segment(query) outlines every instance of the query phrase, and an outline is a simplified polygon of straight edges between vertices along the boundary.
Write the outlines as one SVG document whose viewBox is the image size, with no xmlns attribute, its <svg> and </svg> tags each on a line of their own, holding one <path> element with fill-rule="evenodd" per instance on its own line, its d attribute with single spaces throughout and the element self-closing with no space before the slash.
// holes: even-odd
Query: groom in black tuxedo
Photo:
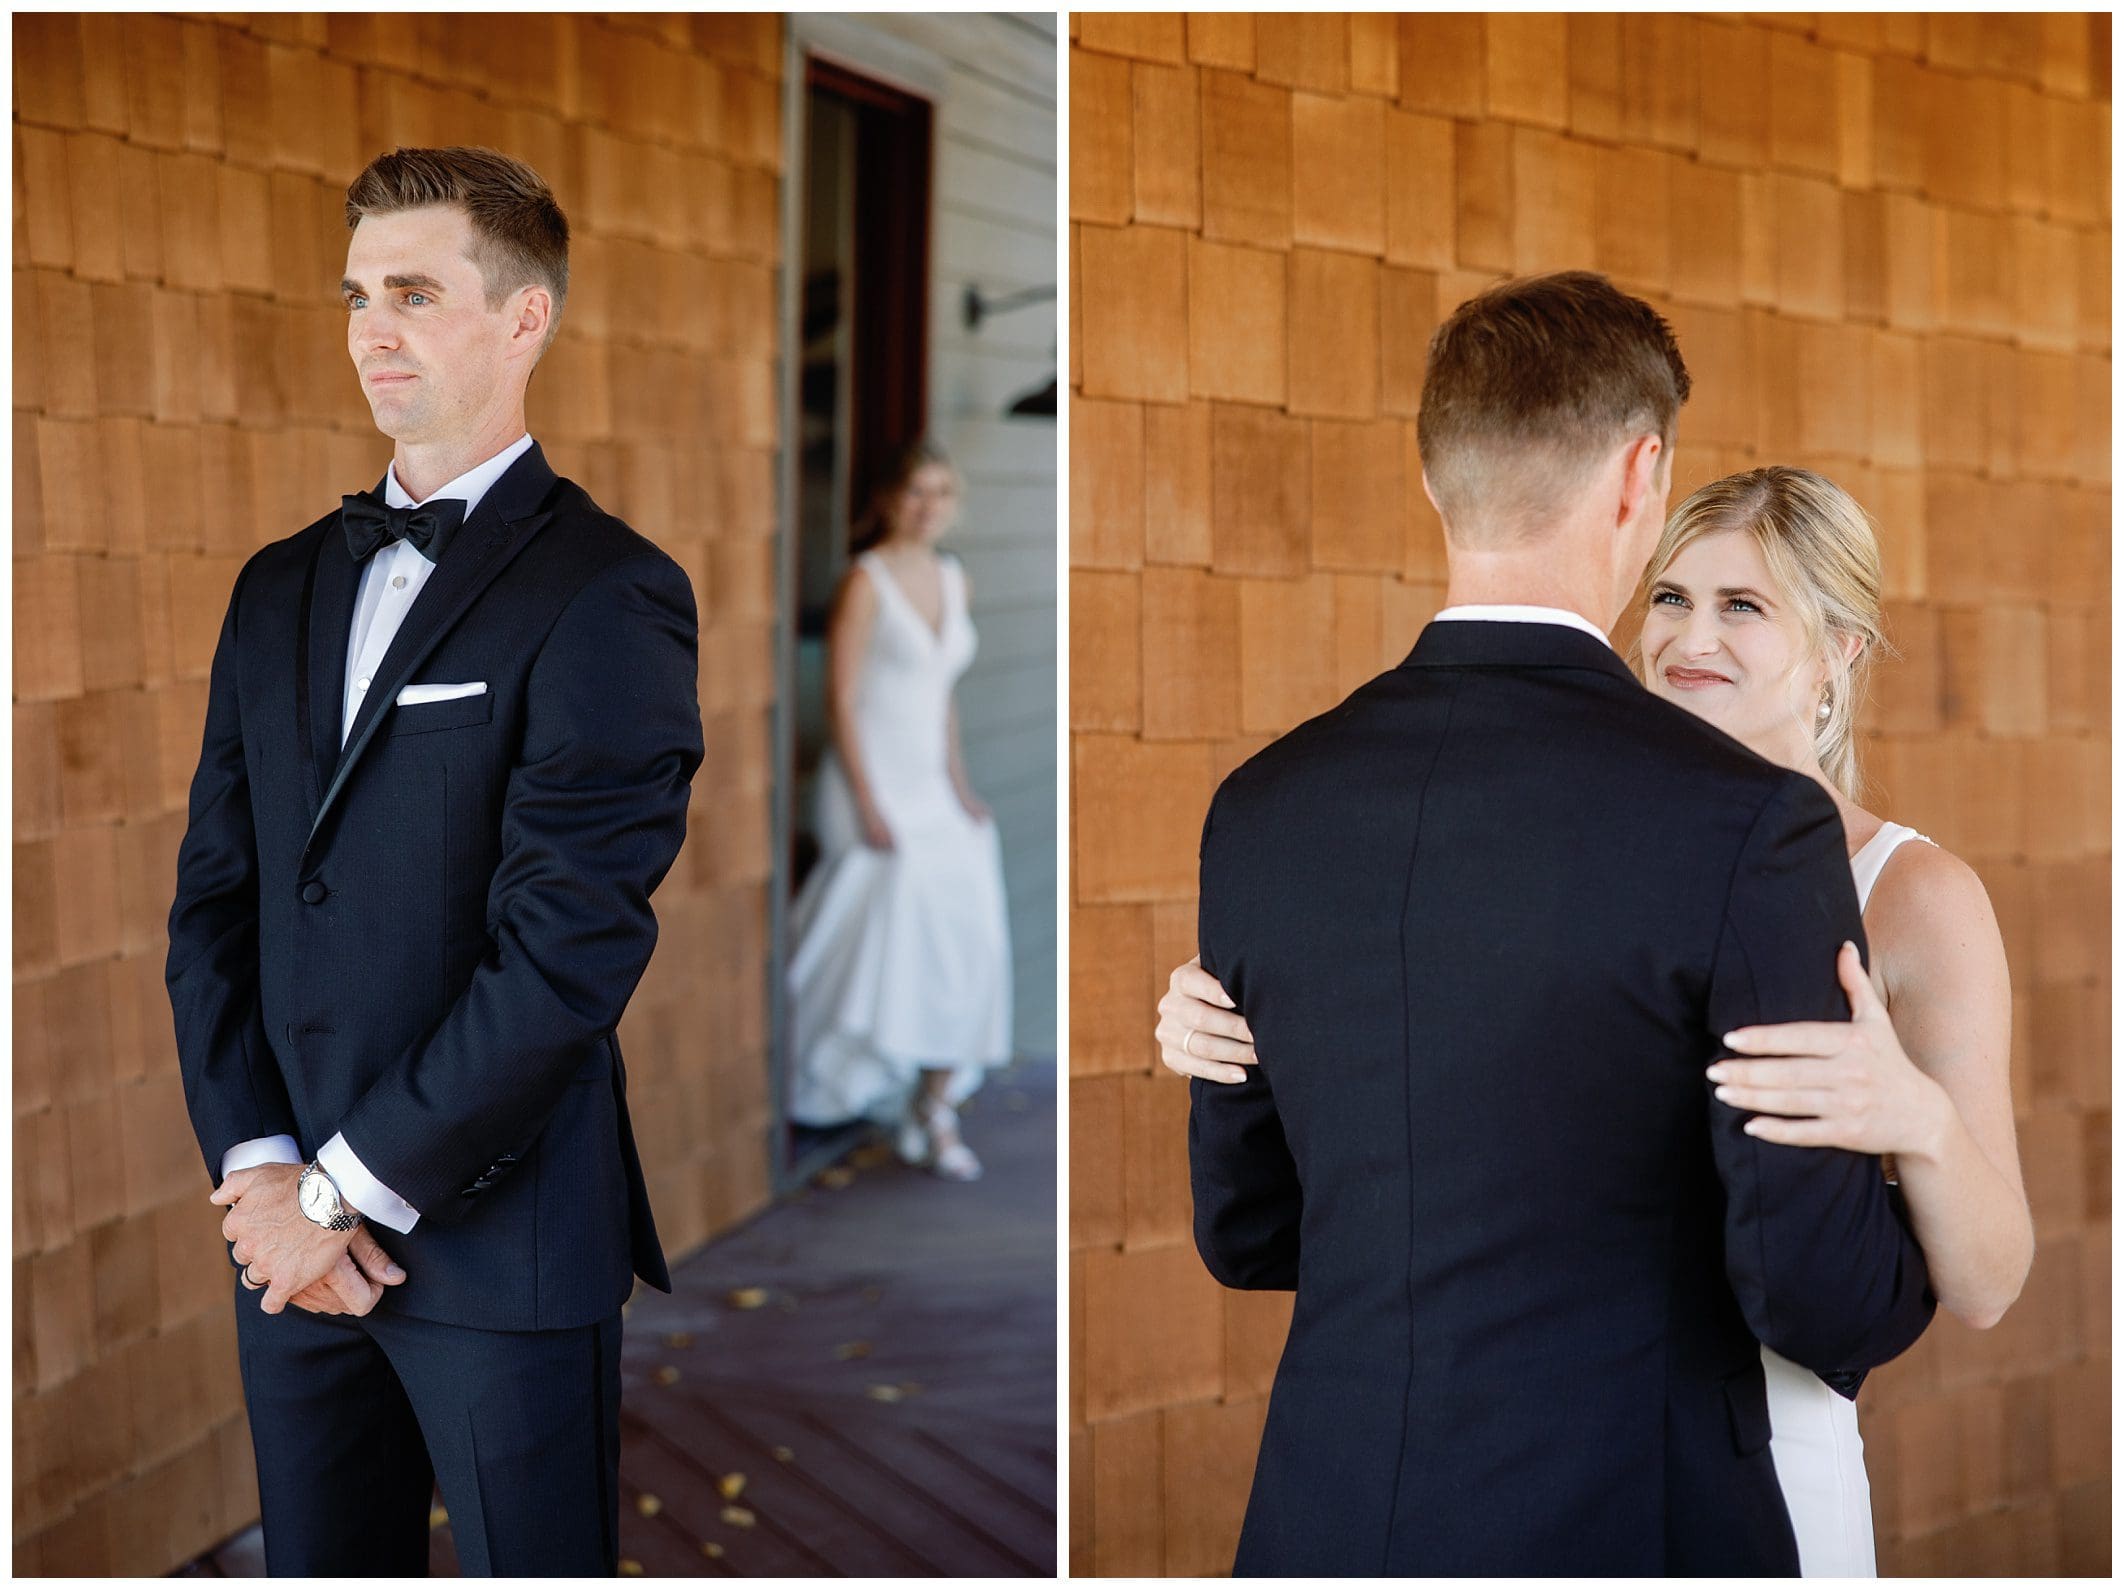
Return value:
<svg viewBox="0 0 2124 1590">
<path fill-rule="evenodd" d="M 431 1490 L 438 1479 L 467 1572 L 609 1574 L 616 1570 L 620 1310 L 636 1278 L 670 1289 L 631 1132 L 615 1029 L 651 954 L 656 930 L 648 899 L 681 848 L 691 779 L 701 759 L 694 597 L 678 565 L 551 470 L 525 428 L 525 388 L 566 298 L 568 225 L 548 188 L 528 166 L 488 149 L 401 149 L 377 159 L 348 189 L 347 345 L 379 429 L 397 444 L 384 481 L 251 559 L 238 577 L 218 644 L 171 919 L 168 977 L 188 1106 L 239 1270 L 238 1335 L 271 1573 L 425 1573 Z"/>
<path fill-rule="evenodd" d="M 1864 942 L 1841 822 L 1825 791 L 1643 689 L 1607 642 L 1664 521 L 1673 431 L 1689 378 L 1661 317 L 1595 275 L 1577 273 L 1501 284 L 1459 308 L 1432 341 L 1419 432 L 1426 487 L 1447 528 L 1449 601 L 1402 664 L 1267 748 L 1222 784 L 1202 834 L 1201 965 L 1222 982 L 1253 1031 L 1259 1061 L 1242 1084 L 1193 1082 L 1190 1133 L 1197 1246 L 1226 1286 L 1297 1289 L 1235 1567 L 1253 1574 L 1795 1574 L 1796 1546 L 1771 1459 L 1760 1343 L 1855 1393 L 1860 1374 L 1910 1346 L 1934 1309 L 1922 1257 L 1872 1157 L 1758 1141 L 1704 1077 L 1725 1032 L 1749 1024 L 1848 1017 L 1834 970 L 1841 941 Z"/>
</svg>

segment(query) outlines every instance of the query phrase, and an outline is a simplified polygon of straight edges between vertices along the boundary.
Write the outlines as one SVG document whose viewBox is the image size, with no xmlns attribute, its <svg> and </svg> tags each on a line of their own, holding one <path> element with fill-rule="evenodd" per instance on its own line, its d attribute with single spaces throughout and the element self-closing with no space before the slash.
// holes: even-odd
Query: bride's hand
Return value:
<svg viewBox="0 0 2124 1590">
<path fill-rule="evenodd" d="M 864 801 L 859 804 L 858 813 L 864 843 L 871 848 L 889 852 L 895 848 L 893 834 L 875 803 Z"/>
<path fill-rule="evenodd" d="M 1743 1130 L 1765 1141 L 1789 1145 L 1834 1147 L 1870 1154 L 1922 1154 L 1932 1151 L 1954 1106 L 1945 1091 L 1908 1058 L 1854 946 L 1847 942 L 1839 952 L 1838 975 L 1854 1012 L 1849 1022 L 1803 1022 L 1742 1028 L 1724 1036 L 1725 1046 L 1737 1054 L 1771 1058 L 1724 1059 L 1707 1068 L 1718 1098 L 1741 1111 L 1761 1111 L 1746 1122 Z"/>
<path fill-rule="evenodd" d="M 1232 1084 L 1246 1080 L 1244 1067 L 1257 1064 L 1251 1030 L 1216 979 L 1201 969 L 1199 955 L 1172 970 L 1168 990 L 1158 1003 L 1160 1018 L 1155 1031 L 1163 1064 L 1179 1075 Z"/>
</svg>

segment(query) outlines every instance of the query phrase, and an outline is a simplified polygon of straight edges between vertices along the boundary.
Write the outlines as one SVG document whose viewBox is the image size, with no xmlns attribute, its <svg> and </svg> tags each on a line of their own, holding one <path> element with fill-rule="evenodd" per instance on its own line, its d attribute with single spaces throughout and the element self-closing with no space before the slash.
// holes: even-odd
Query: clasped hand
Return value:
<svg viewBox="0 0 2124 1590">
<path fill-rule="evenodd" d="M 1725 1048 L 1754 1059 L 1721 1059 L 1706 1070 L 1717 1098 L 1737 1109 L 1755 1112 L 1742 1129 L 1763 1141 L 1795 1146 L 1832 1147 L 1864 1153 L 1920 1157 L 1934 1151 L 1951 1104 L 1944 1090 L 1909 1059 L 1853 944 L 1847 943 L 1839 951 L 1838 976 L 1853 1011 L 1849 1022 L 1799 1022 L 1741 1028 L 1724 1036 Z"/>
<path fill-rule="evenodd" d="M 374 1307 L 386 1286 L 401 1284 L 407 1276 L 362 1224 L 341 1232 L 329 1231 L 303 1216 L 295 1194 L 302 1167 L 277 1162 L 232 1172 L 211 1195 L 210 1202 L 229 1208 L 220 1228 L 238 1263 L 244 1266 L 244 1285 L 264 1292 L 260 1305 L 265 1313 L 278 1314 L 291 1302 L 313 1313 L 364 1315 Z"/>
</svg>

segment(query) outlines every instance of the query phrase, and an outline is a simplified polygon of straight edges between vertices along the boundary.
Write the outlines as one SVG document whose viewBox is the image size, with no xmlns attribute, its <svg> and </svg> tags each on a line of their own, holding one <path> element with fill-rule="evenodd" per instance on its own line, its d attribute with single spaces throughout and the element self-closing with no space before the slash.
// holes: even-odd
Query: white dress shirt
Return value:
<svg viewBox="0 0 2124 1590">
<path fill-rule="evenodd" d="M 1596 638 L 1604 645 L 1612 645 L 1607 634 L 1581 615 L 1572 611 L 1548 606 L 1509 604 L 1462 604 L 1440 610 L 1432 621 L 1475 621 L 1560 624 L 1578 629 Z"/>
<path fill-rule="evenodd" d="M 363 569 L 350 629 L 342 726 L 343 747 L 378 667 L 435 565 L 409 542 L 400 540 L 378 550 Z M 402 1233 L 412 1231 L 420 1214 L 367 1171 L 339 1133 L 318 1150 L 317 1162 L 345 1199 L 368 1220 Z M 421 502 L 452 498 L 462 500 L 467 521 L 486 492 L 533 443 L 528 432 L 511 445 L 442 486 Z M 226 1152 L 222 1166 L 223 1179 L 237 1170 L 270 1163 L 302 1163 L 298 1145 L 291 1136 L 280 1134 L 239 1143 Z M 420 506 L 397 481 L 394 463 L 387 472 L 384 502 L 392 508 Z"/>
</svg>

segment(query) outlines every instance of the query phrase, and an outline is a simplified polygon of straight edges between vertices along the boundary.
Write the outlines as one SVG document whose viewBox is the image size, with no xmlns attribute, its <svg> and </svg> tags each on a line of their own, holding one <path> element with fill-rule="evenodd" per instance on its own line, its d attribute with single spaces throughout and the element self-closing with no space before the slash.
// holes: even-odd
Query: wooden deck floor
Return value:
<svg viewBox="0 0 2124 1590">
<path fill-rule="evenodd" d="M 673 1296 L 640 1290 L 628 1316 L 623 1355 L 621 1572 L 657 1575 L 1053 1575 L 1056 1570 L 1056 1334 L 1055 1075 L 1052 1066 L 1022 1063 L 989 1084 L 965 1112 L 965 1134 L 988 1168 L 980 1183 L 953 1185 L 899 1165 L 878 1145 L 858 1150 L 803 1191 L 694 1254 L 676 1269 Z M 262 1552 L 255 1527 L 182 1572 L 212 1575 L 261 1574 Z M 436 1527 L 432 1573 L 457 1571 L 446 1521 Z"/>
</svg>

